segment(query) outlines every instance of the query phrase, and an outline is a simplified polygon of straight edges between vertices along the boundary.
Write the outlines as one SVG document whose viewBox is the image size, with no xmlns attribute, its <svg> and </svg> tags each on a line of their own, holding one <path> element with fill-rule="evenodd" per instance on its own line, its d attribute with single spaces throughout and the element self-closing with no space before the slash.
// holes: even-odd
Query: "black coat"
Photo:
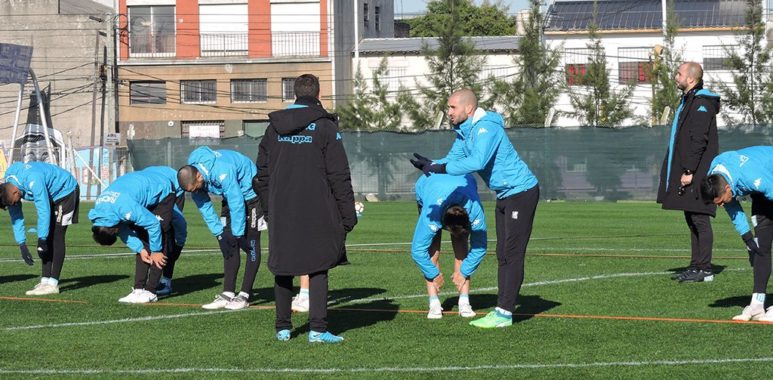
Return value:
<svg viewBox="0 0 773 380">
<path fill-rule="evenodd" d="M 674 140 L 673 145 L 669 144 L 661 170 L 659 187 L 657 197 L 657 202 L 662 204 L 663 209 L 680 210 L 716 216 L 716 207 L 713 203 L 705 204 L 700 194 L 700 184 L 706 176 L 711 162 L 718 153 L 718 137 L 716 123 L 716 119 L 720 106 L 720 97 L 702 88 L 702 82 L 682 97 L 682 109 L 675 117 L 677 121 L 677 130 Z M 680 196 L 678 192 L 681 185 L 680 180 L 682 175 L 687 169 L 693 173 L 692 183 L 684 188 L 684 194 Z M 670 165 L 670 176 L 668 175 L 669 161 L 669 151 L 673 151 Z"/>
<path fill-rule="evenodd" d="M 315 98 L 300 98 L 295 104 L 304 106 L 269 113 L 270 124 L 260 144 L 257 161 L 258 173 L 254 184 L 268 221 L 269 249 L 268 267 L 274 275 L 302 275 L 327 270 L 345 261 L 345 236 L 357 223 L 348 162 L 337 126 L 336 116 L 327 112 Z"/>
</svg>

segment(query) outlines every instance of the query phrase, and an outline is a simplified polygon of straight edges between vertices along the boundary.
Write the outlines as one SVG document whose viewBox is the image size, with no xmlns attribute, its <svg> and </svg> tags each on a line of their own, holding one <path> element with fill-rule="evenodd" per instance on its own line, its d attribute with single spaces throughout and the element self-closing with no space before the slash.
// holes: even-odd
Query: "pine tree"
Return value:
<svg viewBox="0 0 773 380">
<path fill-rule="evenodd" d="M 374 130 L 395 130 L 400 126 L 402 114 L 398 103 L 390 99 L 390 93 L 388 84 L 384 83 L 383 79 L 388 73 L 388 62 L 386 57 L 381 60 L 379 67 L 373 73 L 371 90 L 363 76 L 360 65 L 357 69 L 354 80 L 354 99 L 337 110 L 340 118 L 341 129 Z"/>
<path fill-rule="evenodd" d="M 670 120 L 674 117 L 675 109 L 680 100 L 681 92 L 676 85 L 674 78 L 682 59 L 681 52 L 675 47 L 675 39 L 678 29 L 678 22 L 674 9 L 673 1 L 669 3 L 666 28 L 666 33 L 663 39 L 664 46 L 660 47 L 656 47 L 653 56 L 653 65 L 652 86 L 654 86 L 654 95 L 651 101 L 651 119 L 653 124 L 658 124 L 660 120 L 666 119 Z M 664 116 L 665 110 L 668 110 L 668 114 Z"/>
<path fill-rule="evenodd" d="M 444 114 L 450 94 L 459 89 L 468 88 L 479 94 L 481 89 L 477 76 L 483 64 L 483 58 L 476 55 L 474 44 L 466 37 L 458 26 L 461 22 L 458 9 L 468 0 L 445 0 L 450 10 L 450 14 L 442 15 L 446 21 L 436 24 L 438 45 L 435 49 L 425 42 L 422 48 L 422 52 L 428 65 L 429 73 L 425 76 L 430 85 L 416 84 L 419 99 L 413 94 L 404 92 L 399 96 L 399 100 L 413 123 L 413 129 L 425 129 L 437 127 L 438 115 Z"/>
<path fill-rule="evenodd" d="M 611 88 L 605 50 L 598 35 L 598 28 L 596 22 L 598 4 L 594 0 L 594 19 L 589 25 L 589 37 L 591 41 L 587 45 L 591 52 L 586 68 L 586 72 L 580 75 L 580 82 L 584 88 L 578 91 L 568 87 L 570 101 L 574 109 L 574 115 L 588 126 L 599 127 L 614 127 L 626 119 L 630 118 L 633 114 L 628 105 L 634 87 L 632 83 L 617 91 Z"/>
<path fill-rule="evenodd" d="M 745 16 L 745 23 L 742 34 L 738 36 L 739 48 L 724 47 L 728 55 L 727 63 L 733 74 L 733 86 L 726 83 L 720 83 L 719 87 L 724 103 L 732 110 L 739 114 L 741 118 L 734 118 L 727 113 L 723 113 L 724 120 L 730 124 L 741 123 L 756 125 L 763 123 L 773 122 L 773 78 L 771 48 L 764 45 L 765 35 L 765 25 L 762 21 L 762 4 L 760 0 L 746 0 L 747 10 Z"/>
</svg>

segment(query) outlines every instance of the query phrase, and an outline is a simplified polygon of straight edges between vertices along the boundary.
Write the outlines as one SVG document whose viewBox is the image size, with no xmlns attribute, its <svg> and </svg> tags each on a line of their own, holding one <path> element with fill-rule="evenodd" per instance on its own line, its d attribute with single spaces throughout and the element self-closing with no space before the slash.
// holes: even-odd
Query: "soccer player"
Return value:
<svg viewBox="0 0 773 380">
<path fill-rule="evenodd" d="M 773 307 L 768 308 L 767 313 L 764 307 L 767 286 L 771 272 L 771 243 L 773 239 L 773 146 L 755 146 L 733 151 L 723 152 L 712 161 L 709 171 L 709 175 L 701 184 L 701 191 L 704 200 L 724 207 L 746 246 L 749 254 L 749 260 L 753 267 L 753 292 L 750 304 L 744 308 L 741 314 L 734 316 L 733 320 L 745 321 L 754 320 L 773 322 Z M 754 229 L 754 235 L 748 223 L 746 215 L 736 197 L 750 196 L 752 201 L 751 208 L 751 218 Z"/>
<path fill-rule="evenodd" d="M 183 246 L 188 227 L 181 212 L 176 206 L 176 185 L 172 173 L 160 174 L 158 168 L 149 168 L 120 176 L 100 194 L 88 216 L 92 223 L 92 238 L 101 245 L 106 246 L 114 245 L 118 237 L 135 253 L 135 282 L 131 293 L 119 299 L 120 303 L 138 304 L 156 302 L 158 298 L 156 292 L 163 268 L 174 245 Z M 173 244 L 168 238 L 173 224 L 176 232 Z"/>
<path fill-rule="evenodd" d="M 470 277 L 475 271 L 485 255 L 487 246 L 487 236 L 485 218 L 478 194 L 476 182 L 472 175 L 454 176 L 443 174 L 435 174 L 428 176 L 421 175 L 415 186 L 417 203 L 419 207 L 419 214 L 412 242 L 412 257 L 425 278 L 429 297 L 429 306 L 428 319 L 442 319 L 442 308 L 437 293 L 443 285 L 444 279 L 439 267 L 439 258 L 442 229 L 450 231 L 455 258 L 453 278 L 459 292 L 458 305 L 459 316 L 470 319 L 476 315 L 469 302 Z"/>
<path fill-rule="evenodd" d="M 276 321 L 275 325 L 276 339 L 282 341 L 290 340 L 291 318 L 291 302 L 294 276 L 309 275 L 309 330 L 308 341 L 312 343 L 340 343 L 344 339 L 327 331 L 328 270 L 344 262 L 346 235 L 357 223 L 348 162 L 337 126 L 336 116 L 327 112 L 318 100 L 320 88 L 318 78 L 306 73 L 295 80 L 295 103 L 285 110 L 269 113 L 270 124 L 260 144 L 257 162 L 259 169 L 255 184 L 269 224 L 269 268 L 275 277 Z"/>
<path fill-rule="evenodd" d="M 203 305 L 202 308 L 211 310 L 224 308 L 232 310 L 247 308 L 261 260 L 260 241 L 260 232 L 266 228 L 258 197 L 252 188 L 252 181 L 257 171 L 255 164 L 246 156 L 231 150 L 213 150 L 205 146 L 192 151 L 188 159 L 188 164 L 179 169 L 178 174 L 179 183 L 185 191 L 191 192 L 192 199 L 200 211 L 210 231 L 217 239 L 224 261 L 224 271 L 223 292 L 215 297 L 213 302 Z M 247 253 L 245 260 L 245 271 L 239 294 L 235 294 L 236 278 L 240 268 L 240 249 Z M 222 196 L 221 218 L 218 218 L 208 193 Z"/>
<path fill-rule="evenodd" d="M 69 225 L 78 223 L 79 201 L 79 187 L 75 178 L 68 172 L 57 166 L 43 162 L 17 163 L 8 166 L 5 177 L 6 182 L 0 185 L 0 208 L 9 210 L 15 240 L 20 248 L 22 257 L 28 265 L 33 265 L 34 261 L 26 244 L 25 227 L 21 199 L 33 202 L 37 212 L 37 252 L 42 264 L 42 275 L 40 281 L 25 295 L 46 295 L 59 293 L 59 281 L 66 251 L 65 236 Z"/>
<path fill-rule="evenodd" d="M 504 120 L 497 112 L 488 112 L 478 107 L 476 95 L 469 88 L 454 92 L 449 98 L 447 114 L 456 134 L 456 138 L 447 156 L 434 162 L 415 153 L 417 159 L 410 161 L 426 174 L 433 173 L 446 173 L 454 175 L 462 175 L 477 172 L 491 190 L 496 193 L 495 219 L 496 223 L 498 271 L 498 296 L 497 307 L 482 318 L 469 322 L 474 326 L 482 328 L 506 327 L 512 325 L 512 315 L 523 280 L 525 256 L 539 197 L 539 188 L 537 179 L 518 155 L 504 130 Z M 455 278 L 454 282 L 458 286 L 462 278 Z"/>
</svg>

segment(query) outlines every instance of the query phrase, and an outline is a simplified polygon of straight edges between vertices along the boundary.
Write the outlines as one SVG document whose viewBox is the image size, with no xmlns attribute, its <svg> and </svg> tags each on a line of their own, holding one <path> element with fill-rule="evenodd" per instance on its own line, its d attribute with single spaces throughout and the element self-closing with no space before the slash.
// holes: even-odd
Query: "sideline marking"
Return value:
<svg viewBox="0 0 773 380">
<path fill-rule="evenodd" d="M 238 312 L 238 310 L 228 310 L 224 311 L 215 311 L 191 313 L 168 315 L 142 317 L 100 321 L 61 323 L 56 324 L 34 325 L 26 326 L 8 327 L 3 330 L 10 331 L 27 330 L 49 328 L 98 325 L 122 323 L 126 323 L 157 320 L 182 318 L 194 316 L 200 316 L 227 313 Z"/>
<path fill-rule="evenodd" d="M 36 301 L 41 302 L 64 303 L 85 304 L 89 304 L 87 301 L 73 300 L 38 298 L 19 297 L 7 296 L 0 296 L 0 300 L 15 301 Z"/>
<path fill-rule="evenodd" d="M 371 368 L 222 368 L 170 368 L 117 370 L 109 369 L 65 369 L 61 370 L 33 369 L 24 370 L 0 369 L 0 374 L 74 375 L 107 374 L 119 374 L 138 375 L 176 373 L 301 373 L 308 374 L 353 373 L 379 373 L 383 372 L 400 373 L 425 372 L 457 372 L 491 370 L 544 369 L 584 368 L 626 367 L 671 366 L 704 365 L 713 365 L 751 363 L 764 363 L 773 362 L 773 357 L 763 357 L 759 358 L 736 358 L 714 359 L 634 361 L 574 363 L 534 364 L 460 366 L 432 367 L 393 367 Z"/>
</svg>

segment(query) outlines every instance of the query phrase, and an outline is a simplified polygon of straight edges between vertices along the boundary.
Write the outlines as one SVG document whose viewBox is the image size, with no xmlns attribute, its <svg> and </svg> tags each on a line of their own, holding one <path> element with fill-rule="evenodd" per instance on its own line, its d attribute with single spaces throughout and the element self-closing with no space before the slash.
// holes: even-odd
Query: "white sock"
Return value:
<svg viewBox="0 0 773 380">
<path fill-rule="evenodd" d="M 308 298 L 309 296 L 309 289 L 307 288 L 300 288 L 298 295 L 302 298 Z"/>
<path fill-rule="evenodd" d="M 459 295 L 458 304 L 461 305 L 468 305 L 470 304 L 469 299 L 469 295 L 467 294 L 461 294 Z"/>
<path fill-rule="evenodd" d="M 751 300 L 751 305 L 757 305 L 764 306 L 766 295 L 765 293 L 753 293 Z"/>
<path fill-rule="evenodd" d="M 41 277 L 40 283 L 43 284 L 48 284 L 48 282 L 50 278 L 48 277 Z"/>
<path fill-rule="evenodd" d="M 251 296 L 247 293 L 245 292 L 241 292 L 240 291 L 239 296 L 242 296 L 244 299 L 249 300 L 249 296 Z"/>
<path fill-rule="evenodd" d="M 49 278 L 48 279 L 48 284 L 54 286 L 58 286 L 58 279 L 51 277 Z"/>
<path fill-rule="evenodd" d="M 429 299 L 429 303 L 431 309 L 434 306 L 440 307 L 441 305 L 438 296 L 430 296 Z"/>
<path fill-rule="evenodd" d="M 223 292 L 222 294 L 229 298 L 233 298 L 235 297 L 235 293 L 233 292 Z"/>
<path fill-rule="evenodd" d="M 511 312 L 506 310 L 499 307 L 496 307 L 496 312 L 502 315 L 508 316 L 512 316 L 512 314 Z"/>
</svg>

